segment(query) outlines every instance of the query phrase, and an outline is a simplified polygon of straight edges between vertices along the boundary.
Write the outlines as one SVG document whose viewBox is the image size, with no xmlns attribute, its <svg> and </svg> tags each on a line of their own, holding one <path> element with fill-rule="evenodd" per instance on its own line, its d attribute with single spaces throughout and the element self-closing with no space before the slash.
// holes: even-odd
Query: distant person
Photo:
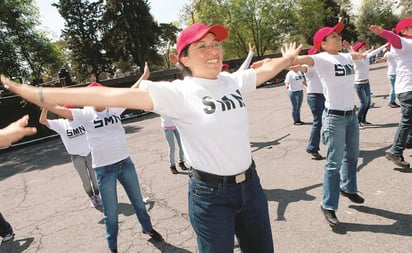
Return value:
<svg viewBox="0 0 412 253">
<path fill-rule="evenodd" d="M 396 26 L 396 34 L 377 25 L 371 25 L 369 29 L 373 33 L 387 40 L 392 45 L 392 51 L 396 56 L 396 69 L 395 92 L 397 94 L 401 108 L 401 118 L 390 151 L 386 153 L 385 157 L 396 165 L 403 168 L 410 168 L 410 163 L 406 161 L 403 156 L 403 152 L 405 148 L 412 147 L 412 18 L 408 17 L 399 21 Z"/>
<path fill-rule="evenodd" d="M 304 95 L 303 91 L 303 87 L 306 86 L 306 80 L 304 74 L 300 71 L 289 70 L 286 75 L 285 80 L 285 86 L 288 91 L 288 93 L 292 108 L 292 114 L 293 124 L 296 125 L 302 125 L 306 124 L 301 120 L 301 108 L 303 100 Z"/>
<path fill-rule="evenodd" d="M 383 56 L 383 57 L 376 60 L 375 63 L 387 62 L 387 75 L 389 82 L 390 86 L 389 99 L 388 107 L 389 106 L 392 108 L 398 108 L 400 107 L 396 102 L 395 86 L 396 74 L 396 62 L 395 55 L 391 50 L 391 46 L 388 42 L 387 46 L 387 50 Z"/>
<path fill-rule="evenodd" d="M 92 165 L 92 160 L 91 151 L 87 139 L 85 127 L 76 121 L 65 119 L 48 119 L 48 107 L 59 107 L 56 105 L 49 105 L 43 107 L 40 115 L 39 122 L 45 126 L 59 134 L 67 152 L 70 156 L 73 165 L 81 179 L 83 188 L 90 200 L 92 207 L 97 207 L 102 205 L 102 201 L 99 194 L 99 190 L 94 169 Z M 75 107 L 67 104 L 62 107 L 69 109 Z"/>
</svg>

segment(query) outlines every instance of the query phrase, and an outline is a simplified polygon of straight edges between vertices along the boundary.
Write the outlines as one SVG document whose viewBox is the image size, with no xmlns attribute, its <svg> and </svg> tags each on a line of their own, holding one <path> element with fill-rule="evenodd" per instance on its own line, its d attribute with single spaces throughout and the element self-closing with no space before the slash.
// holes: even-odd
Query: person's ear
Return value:
<svg viewBox="0 0 412 253">
<path fill-rule="evenodd" d="M 182 57 L 180 58 L 180 62 L 186 67 L 189 67 L 189 60 L 187 56 Z"/>
</svg>

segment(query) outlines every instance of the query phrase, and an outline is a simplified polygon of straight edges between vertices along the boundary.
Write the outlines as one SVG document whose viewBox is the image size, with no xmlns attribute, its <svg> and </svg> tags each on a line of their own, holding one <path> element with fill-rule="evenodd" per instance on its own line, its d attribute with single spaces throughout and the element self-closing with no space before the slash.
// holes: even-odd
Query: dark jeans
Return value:
<svg viewBox="0 0 412 253">
<path fill-rule="evenodd" d="M 0 236 L 3 237 L 11 233 L 12 232 L 12 228 L 10 224 L 5 220 L 1 213 L 0 214 Z"/>
<path fill-rule="evenodd" d="M 189 182 L 189 215 L 192 226 L 197 236 L 198 247 L 199 253 L 214 252 L 233 252 L 234 236 L 236 234 L 240 249 L 245 253 L 251 252 L 268 253 L 274 252 L 274 248 L 268 209 L 268 204 L 266 196 L 261 186 L 256 170 L 254 170 L 252 177 L 241 183 L 236 184 L 232 183 L 216 184 L 204 182 L 194 177 L 190 177 Z"/>
<path fill-rule="evenodd" d="M 407 145 L 412 145 L 412 91 L 408 91 L 410 92 L 406 92 L 398 94 L 398 98 L 400 102 L 401 110 L 401 118 L 395 135 L 393 144 L 391 150 L 392 155 L 401 156 L 403 155 L 403 151 Z"/>
<path fill-rule="evenodd" d="M 307 97 L 307 102 L 311 110 L 313 117 L 312 129 L 310 135 L 308 142 L 307 149 L 308 150 L 313 151 L 315 152 L 319 150 L 320 138 L 320 134 L 322 126 L 322 114 L 324 110 L 324 108 L 325 98 L 323 94 L 308 94 Z"/>
<path fill-rule="evenodd" d="M 361 122 L 365 122 L 366 120 L 366 116 L 370 106 L 371 102 L 371 97 L 370 84 L 368 81 L 367 83 L 357 84 L 355 82 L 355 88 L 360 101 L 360 106 L 358 112 L 358 121 Z"/>
</svg>

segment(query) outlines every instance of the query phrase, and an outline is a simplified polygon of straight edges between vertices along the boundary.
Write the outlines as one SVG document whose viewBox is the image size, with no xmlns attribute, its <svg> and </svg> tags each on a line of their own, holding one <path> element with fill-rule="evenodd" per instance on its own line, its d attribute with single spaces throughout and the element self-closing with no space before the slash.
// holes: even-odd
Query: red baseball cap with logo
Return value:
<svg viewBox="0 0 412 253">
<path fill-rule="evenodd" d="M 397 24 L 395 29 L 397 34 L 398 34 L 404 29 L 408 27 L 411 27 L 412 25 L 412 18 L 406 18 L 401 20 L 397 23 Z"/>
<path fill-rule="evenodd" d="M 313 45 L 314 50 L 318 50 L 320 53 L 321 48 L 322 40 L 323 42 L 324 38 L 331 34 L 333 32 L 341 33 L 343 31 L 344 27 L 344 23 L 343 22 L 339 22 L 333 27 L 323 27 L 317 30 L 317 31 L 314 36 L 313 41 Z"/>
<path fill-rule="evenodd" d="M 180 59 L 182 51 L 189 45 L 200 40 L 209 33 L 213 33 L 216 37 L 216 41 L 222 41 L 227 38 L 228 34 L 227 30 L 224 26 L 216 24 L 211 26 L 208 26 L 203 23 L 194 23 L 183 30 L 177 40 L 177 54 L 179 59 Z"/>
<path fill-rule="evenodd" d="M 358 50 L 362 47 L 367 45 L 367 43 L 362 41 L 358 41 L 360 42 L 356 42 L 353 47 L 353 50 L 357 52 L 358 52 Z"/>
</svg>

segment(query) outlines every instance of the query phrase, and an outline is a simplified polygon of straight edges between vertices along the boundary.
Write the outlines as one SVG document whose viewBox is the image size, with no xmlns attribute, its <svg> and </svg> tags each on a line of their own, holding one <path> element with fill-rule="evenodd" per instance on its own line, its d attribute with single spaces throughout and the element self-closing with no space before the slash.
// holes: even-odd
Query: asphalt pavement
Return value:
<svg viewBox="0 0 412 253">
<path fill-rule="evenodd" d="M 400 169 L 385 159 L 384 153 L 391 145 L 400 117 L 400 109 L 387 106 L 389 87 L 385 64 L 371 65 L 370 78 L 373 95 L 372 106 L 368 114 L 368 121 L 374 123 L 361 130 L 358 182 L 359 189 L 366 202 L 361 205 L 352 204 L 347 198 L 341 197 L 337 214 L 342 224 L 333 231 L 326 222 L 320 210 L 324 161 L 313 160 L 305 151 L 311 127 L 312 116 L 306 102 L 306 93 L 302 109 L 302 120 L 308 124 L 294 127 L 291 115 L 291 107 L 285 86 L 267 86 L 260 88 L 246 99 L 250 115 L 251 148 L 263 186 L 268 198 L 271 223 L 276 252 L 284 253 L 305 252 L 403 252 L 412 252 L 412 169 Z M 91 207 L 80 180 L 59 138 L 48 140 L 0 153 L 0 211 L 13 226 L 15 233 L 15 239 L 0 245 L 0 253 L 14 253 L 107 252 L 102 210 Z M 168 169 L 168 147 L 160 125 L 159 115 L 150 113 L 143 116 L 124 121 L 130 154 L 136 166 L 143 195 L 149 199 L 147 206 L 155 229 L 163 235 L 165 242 L 155 243 L 141 233 L 141 228 L 122 187 L 118 184 L 119 208 L 119 230 L 118 243 L 120 252 L 174 252 L 178 253 L 197 252 L 196 237 L 188 219 L 187 194 L 187 171 L 174 175 Z M 412 162 L 412 149 L 404 152 L 405 160 Z M 322 144 L 320 153 L 325 156 L 326 148 Z"/>
</svg>

